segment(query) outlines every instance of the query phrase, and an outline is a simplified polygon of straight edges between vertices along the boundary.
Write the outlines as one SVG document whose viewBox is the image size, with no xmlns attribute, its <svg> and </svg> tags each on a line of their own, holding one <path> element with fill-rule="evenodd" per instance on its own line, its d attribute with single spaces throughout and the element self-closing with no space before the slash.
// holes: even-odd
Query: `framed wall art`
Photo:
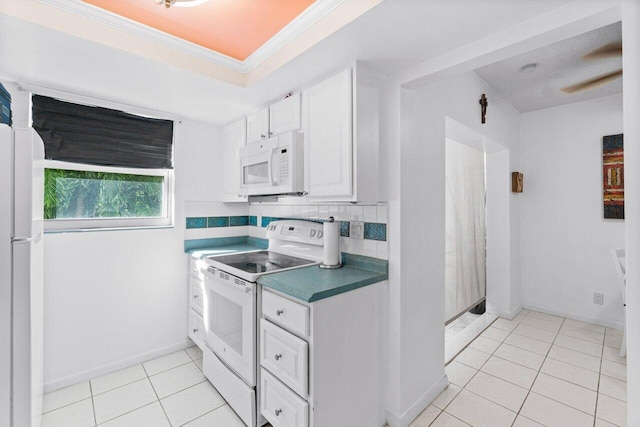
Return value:
<svg viewBox="0 0 640 427">
<path fill-rule="evenodd" d="M 624 163 L 623 140 L 623 134 L 603 136 L 603 192 L 604 214 L 604 219 L 624 219 Z"/>
</svg>

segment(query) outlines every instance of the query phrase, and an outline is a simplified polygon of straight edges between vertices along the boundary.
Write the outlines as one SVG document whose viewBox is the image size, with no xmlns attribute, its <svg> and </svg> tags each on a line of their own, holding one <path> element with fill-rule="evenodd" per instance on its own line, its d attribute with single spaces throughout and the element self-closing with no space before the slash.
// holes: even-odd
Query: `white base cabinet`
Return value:
<svg viewBox="0 0 640 427">
<path fill-rule="evenodd" d="M 189 328 L 188 335 L 199 348 L 204 350 L 205 342 L 205 334 L 203 314 L 204 284 L 204 277 L 199 264 L 200 260 L 189 256 Z"/>
<path fill-rule="evenodd" d="M 385 424 L 386 390 L 386 324 L 385 303 L 387 282 L 385 281 L 307 304 L 266 288 L 262 289 L 263 304 L 267 300 L 268 310 L 262 312 L 260 342 L 260 397 L 259 404 L 262 415 L 275 427 L 325 427 L 330 426 L 381 427 Z M 307 318 L 299 318 L 302 312 Z"/>
</svg>

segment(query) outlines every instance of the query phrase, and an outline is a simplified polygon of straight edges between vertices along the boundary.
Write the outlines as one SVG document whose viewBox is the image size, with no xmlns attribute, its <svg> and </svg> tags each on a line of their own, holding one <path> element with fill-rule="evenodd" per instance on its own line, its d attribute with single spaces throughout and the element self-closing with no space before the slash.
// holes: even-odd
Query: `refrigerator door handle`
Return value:
<svg viewBox="0 0 640 427">
<path fill-rule="evenodd" d="M 11 239 L 11 243 L 16 244 L 21 244 L 35 242 L 39 241 L 41 237 L 40 233 L 38 236 L 34 237 L 15 237 Z"/>
</svg>

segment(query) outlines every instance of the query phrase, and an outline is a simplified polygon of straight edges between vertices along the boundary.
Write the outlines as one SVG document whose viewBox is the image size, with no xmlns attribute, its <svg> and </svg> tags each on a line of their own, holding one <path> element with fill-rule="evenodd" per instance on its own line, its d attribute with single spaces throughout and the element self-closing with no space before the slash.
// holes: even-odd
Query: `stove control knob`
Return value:
<svg viewBox="0 0 640 427">
<path fill-rule="evenodd" d="M 310 237 L 313 238 L 316 234 L 316 230 L 312 229 L 311 231 L 310 229 Z"/>
<path fill-rule="evenodd" d="M 318 231 L 317 236 L 318 238 L 322 238 L 323 236 L 323 231 Z"/>
</svg>

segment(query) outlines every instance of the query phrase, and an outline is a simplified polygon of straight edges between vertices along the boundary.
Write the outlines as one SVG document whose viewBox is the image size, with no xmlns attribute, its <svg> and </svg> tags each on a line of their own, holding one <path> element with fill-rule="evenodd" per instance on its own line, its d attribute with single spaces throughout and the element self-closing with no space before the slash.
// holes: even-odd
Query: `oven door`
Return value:
<svg viewBox="0 0 640 427">
<path fill-rule="evenodd" d="M 247 282 L 210 266 L 205 272 L 205 287 L 206 291 L 205 308 L 205 327 L 206 333 L 205 340 L 208 347 L 224 362 L 249 385 L 253 387 L 256 383 L 256 283 Z"/>
</svg>

